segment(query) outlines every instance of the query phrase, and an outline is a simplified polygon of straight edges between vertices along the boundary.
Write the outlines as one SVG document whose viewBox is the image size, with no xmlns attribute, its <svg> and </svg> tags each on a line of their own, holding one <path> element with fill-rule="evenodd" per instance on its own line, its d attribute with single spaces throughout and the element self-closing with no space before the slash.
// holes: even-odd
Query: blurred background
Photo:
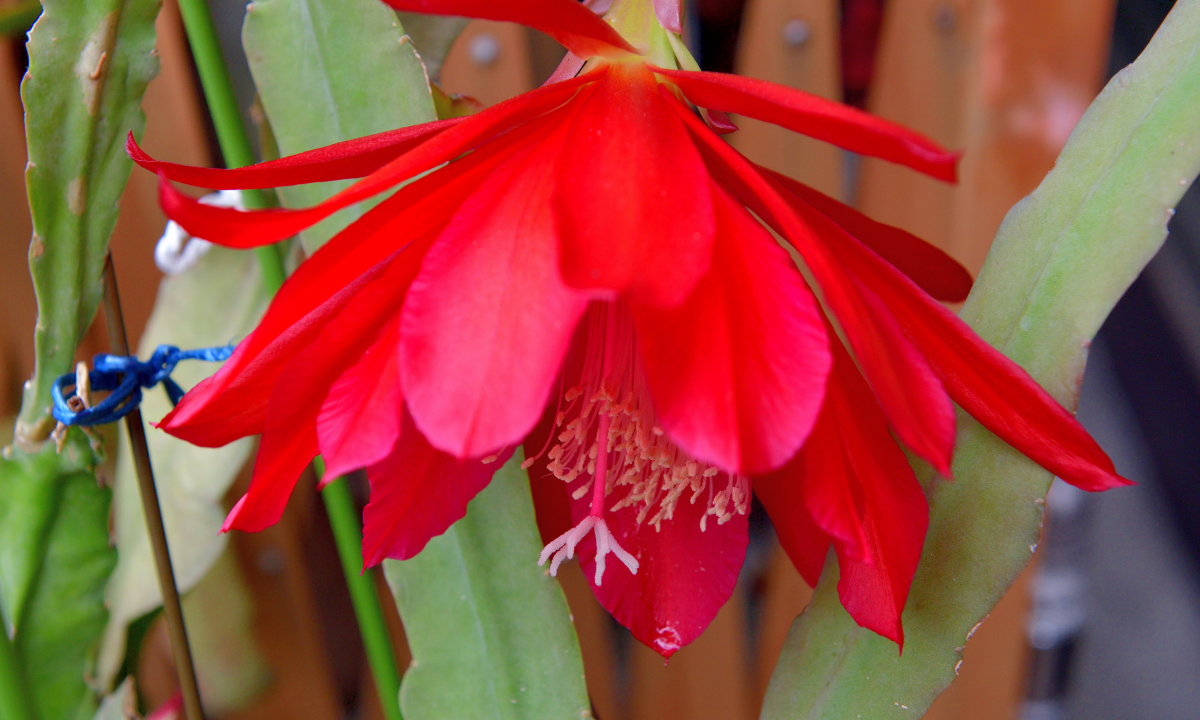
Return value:
<svg viewBox="0 0 1200 720">
<path fill-rule="evenodd" d="M 1117 307 L 1092 347 L 1078 415 L 1136 486 L 1093 497 L 1057 482 L 1047 503 L 1049 519 L 1035 560 L 967 645 L 961 674 L 926 717 L 942 720 L 1200 718 L 1200 302 L 1200 197 L 1194 187 L 1174 216 L 1166 245 Z M 746 74 L 839 99 L 915 128 L 964 153 L 961 184 L 953 187 L 744 118 L 731 140 L 744 154 L 936 243 L 977 274 L 1006 210 L 1038 185 L 1087 106 L 1109 77 L 1134 59 L 1173 5 L 1167 0 L 696 0 L 689 1 L 685 36 L 705 69 Z M 223 602 L 218 578 L 201 581 L 186 605 L 208 706 L 225 718 L 378 718 L 379 713 L 328 524 L 311 482 L 302 482 L 281 524 L 260 534 L 233 536 L 233 552 L 209 574 L 238 577 L 244 592 L 238 603 Z M 752 513 L 752 544 L 738 590 L 705 634 L 665 666 L 657 655 L 638 644 L 597 605 L 576 565 L 566 565 L 561 577 L 581 639 L 595 714 L 603 720 L 748 720 L 756 715 L 785 633 L 811 593 L 778 547 L 764 512 Z M 32 373 L 35 305 L 26 265 L 30 228 L 23 190 L 24 146 L 18 84 L 26 66 L 22 28 L 0 40 L 0 414 L 12 416 L 19 406 L 21 384 Z M 166 0 L 158 25 L 162 72 L 147 92 L 145 148 L 156 158 L 212 165 L 220 159 L 174 1 Z M 538 85 L 555 67 L 563 51 L 548 37 L 514 26 L 475 20 L 459 38 L 440 74 L 443 88 L 491 104 Z M 149 318 L 162 277 L 150 252 L 164 225 L 151 175 L 135 171 L 124 194 L 112 249 L 134 344 Z M 171 695 L 175 686 L 165 629 L 153 613 L 132 624 L 128 639 L 142 647 L 130 666 L 151 708 Z M 239 41 L 245 0 L 210 0 L 249 126 L 254 126 L 254 90 Z M 249 690 L 223 675 L 247 652 L 257 656 L 267 679 Z M 402 667 L 407 664 L 402 628 L 385 587 L 380 588 Z M 99 320 L 78 354 L 85 358 L 108 349 Z M 236 615 L 243 623 L 204 623 L 204 614 Z M 226 498 L 227 506 L 245 490 L 245 472 Z M 0 12 L 22 4 L 0 0 Z"/>
</svg>

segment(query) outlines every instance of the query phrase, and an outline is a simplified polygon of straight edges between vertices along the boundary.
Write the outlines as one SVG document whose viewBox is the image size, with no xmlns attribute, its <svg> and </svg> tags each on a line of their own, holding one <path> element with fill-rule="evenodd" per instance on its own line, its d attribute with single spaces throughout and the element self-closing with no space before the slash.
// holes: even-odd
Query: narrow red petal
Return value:
<svg viewBox="0 0 1200 720">
<path fill-rule="evenodd" d="M 740 475 L 758 474 L 777 468 L 793 456 L 807 438 L 821 408 L 829 365 L 828 343 L 816 301 L 793 262 L 768 232 L 719 186 L 712 184 L 717 226 L 712 268 L 682 305 L 668 310 L 632 303 L 641 353 L 659 421 L 670 437 L 693 456 Z"/>
<path fill-rule="evenodd" d="M 277 209 L 246 211 L 202 205 L 175 190 L 165 179 L 160 180 L 160 202 L 167 215 L 192 235 L 229 247 L 245 248 L 274 243 L 287 238 L 345 207 L 367 199 L 400 183 L 458 157 L 464 153 L 506 133 L 499 143 L 501 148 L 516 146 L 533 135 L 545 131 L 544 124 L 554 119 L 545 117 L 541 123 L 532 121 L 560 107 L 583 85 L 603 77 L 602 70 L 528 92 L 466 118 L 325 201 L 311 208 L 290 210 Z M 524 125 L 518 132 L 509 132 Z"/>
<path fill-rule="evenodd" d="M 663 28 L 678 35 L 683 33 L 681 12 L 682 8 L 682 4 L 681 0 L 654 0 L 654 8 L 656 17 Z"/>
<path fill-rule="evenodd" d="M 401 324 L 401 369 L 406 398 L 417 426 L 433 446 L 458 457 L 479 457 L 520 442 L 541 416 L 576 323 L 587 307 L 588 297 L 564 285 L 558 270 L 558 236 L 550 201 L 555 186 L 554 171 L 566 135 L 565 124 L 547 135 L 540 145 L 509 158 L 464 205 L 430 251 L 406 301 Z"/>
<path fill-rule="evenodd" d="M 714 228 L 713 212 L 706 170 L 685 129 L 662 98 L 653 75 L 640 63 L 610 68 L 604 81 L 599 83 L 574 122 L 558 172 L 557 212 L 561 237 L 562 272 L 567 284 L 578 288 L 628 292 L 659 305 L 677 305 L 685 299 L 708 268 Z"/>
<path fill-rule="evenodd" d="M 956 167 L 960 154 L 947 151 L 931 139 L 902 126 L 842 104 L 782 85 L 729 74 L 655 68 L 654 72 L 671 79 L 695 105 L 760 119 L 838 146 L 854 152 L 895 162 L 942 180 L 953 182 L 957 180 Z"/>
<path fill-rule="evenodd" d="M 597 15 L 576 0 L 522 0 L 510 2 L 497 2 L 493 0 L 384 0 L 385 3 L 398 10 L 437 15 L 459 16 L 518 23 L 541 31 L 553 37 L 570 51 L 583 58 L 597 56 L 618 57 L 637 52 L 609 25 Z"/>
<path fill-rule="evenodd" d="M 298 420 L 285 428 L 264 435 L 255 459 L 254 476 L 247 492 L 235 505 L 226 518 L 221 531 L 239 530 L 249 532 L 258 532 L 278 522 L 301 474 L 317 453 L 317 440 L 314 420 Z"/>
<path fill-rule="evenodd" d="M 1111 459 L 1079 423 L 1022 368 L 981 339 L 955 315 L 920 291 L 914 284 L 848 234 L 830 231 L 831 245 L 841 261 L 876 292 L 941 377 L 952 398 L 983 425 L 1031 459 L 1064 480 L 1085 490 L 1098 491 L 1132 484 L 1117 474 Z"/>
<path fill-rule="evenodd" d="M 778 540 L 794 566 L 810 587 L 815 587 L 825 563 L 831 539 L 812 519 L 807 510 L 804 495 L 805 472 L 803 459 L 799 455 L 781 469 L 753 480 L 753 490 L 770 517 Z"/>
<path fill-rule="evenodd" d="M 432 447 L 417 430 L 406 408 L 402 414 L 402 427 L 394 446 L 384 459 L 366 469 L 371 488 L 370 499 L 363 513 L 363 552 L 365 568 L 376 565 L 386 558 L 406 560 L 418 554 L 430 539 L 443 533 L 455 522 L 465 515 L 468 504 L 490 481 L 495 471 L 505 463 L 512 452 L 511 447 L 489 462 L 477 460 L 459 460 Z"/>
<path fill-rule="evenodd" d="M 785 190 L 763 177 L 751 163 L 710 132 L 700 119 L 670 95 L 665 95 L 675 106 L 678 114 L 689 126 L 715 178 L 798 250 L 823 292 L 823 298 L 837 318 L 898 436 L 916 453 L 930 462 L 941 474 L 949 475 L 955 437 L 955 413 L 947 393 L 925 358 L 907 338 L 888 311 L 872 294 L 862 292 L 826 245 L 828 231 L 816 232 L 809 218 L 802 218 L 784 198 Z"/>
<path fill-rule="evenodd" d="M 403 402 L 399 368 L 399 314 L 384 327 L 375 342 L 354 365 L 345 370 L 331 387 L 316 419 L 319 448 L 326 466 L 323 482 L 381 461 L 391 450 L 400 432 L 400 408 Z"/>
<path fill-rule="evenodd" d="M 798 198 L 833 221 L 907 276 L 918 286 L 937 300 L 948 302 L 961 302 L 965 300 L 974 283 L 967 269 L 937 247 L 899 228 L 877 222 L 855 209 L 775 171 L 759 166 L 760 171 L 767 174 Z"/>
<path fill-rule="evenodd" d="M 221 169 L 187 166 L 153 159 L 138 146 L 131 131 L 126 142 L 127 153 L 139 166 L 173 181 L 204 188 L 231 189 L 270 188 L 316 182 L 359 178 L 371 174 L 396 158 L 460 122 L 462 118 L 453 118 L 388 131 L 342 142 L 284 158 L 235 169 Z"/>
<path fill-rule="evenodd" d="M 227 528 L 257 531 L 277 522 L 300 473 L 316 454 L 318 446 L 317 421 L 320 410 L 334 383 L 374 345 L 382 327 L 396 316 L 412 275 L 405 263 L 392 263 L 372 281 L 360 288 L 337 316 L 324 326 L 318 337 L 289 363 L 271 391 L 262 438 L 256 458 L 253 477 L 245 499 L 226 521 Z M 396 438 L 384 435 L 373 438 L 383 447 L 365 449 L 379 457 L 386 456 Z M 383 410 L 399 416 L 399 404 Z"/>
<path fill-rule="evenodd" d="M 834 362 L 829 393 L 837 430 L 855 501 L 860 504 L 867 547 L 861 552 L 835 540 L 841 573 L 838 588 L 842 604 L 858 624 L 903 645 L 901 617 L 920 557 L 928 525 L 928 504 L 906 458 L 889 433 L 887 421 L 870 389 L 839 342 L 833 341 Z M 805 479 L 815 483 L 826 479 L 811 476 Z"/>
<path fill-rule="evenodd" d="M 731 520 L 720 526 L 714 517 L 709 517 L 704 531 L 699 523 L 706 510 L 706 502 L 688 503 L 686 494 L 679 502 L 671 519 L 662 521 L 660 531 L 652 525 L 636 523 L 639 508 L 631 507 L 605 514 L 606 522 L 618 544 L 638 560 L 640 566 L 636 576 L 612 556 L 608 556 L 601 586 L 595 585 L 595 538 L 591 533 L 578 545 L 577 556 L 596 597 L 607 610 L 640 641 L 666 658 L 694 640 L 704 631 L 733 592 L 744 560 L 748 541 L 748 516 L 735 513 Z M 577 524 L 589 513 L 591 493 L 572 502 L 572 517 Z"/>
</svg>

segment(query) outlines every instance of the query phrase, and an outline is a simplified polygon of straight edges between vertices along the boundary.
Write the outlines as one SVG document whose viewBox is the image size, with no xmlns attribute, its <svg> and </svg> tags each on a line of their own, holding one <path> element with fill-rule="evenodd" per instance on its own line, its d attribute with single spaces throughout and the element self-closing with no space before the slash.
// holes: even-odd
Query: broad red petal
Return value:
<svg viewBox="0 0 1200 720">
<path fill-rule="evenodd" d="M 400 432 L 400 409 L 403 402 L 399 368 L 399 314 L 381 330 L 378 338 L 356 363 L 343 372 L 330 389 L 317 418 L 318 445 L 327 469 L 321 482 L 326 482 L 352 471 L 377 463 L 389 454 Z"/>
<path fill-rule="evenodd" d="M 468 199 L 428 254 L 404 307 L 401 328 L 401 370 L 407 403 L 417 426 L 433 446 L 458 457 L 479 457 L 519 443 L 540 418 L 576 324 L 587 305 L 588 297 L 564 285 L 558 270 L 558 237 L 550 202 L 555 183 L 554 170 L 566 135 L 565 125 L 554 129 L 538 146 L 510 158 Z"/>
<path fill-rule="evenodd" d="M 816 301 L 793 262 L 770 234 L 721 188 L 712 183 L 717 225 L 712 268 L 682 305 L 667 310 L 631 303 L 650 390 L 659 420 L 670 437 L 693 456 L 740 475 L 760 474 L 781 466 L 796 453 L 812 429 L 822 405 L 829 365 L 828 342 Z"/>
<path fill-rule="evenodd" d="M 947 151 L 932 140 L 907 128 L 848 106 L 788 87 L 760 80 L 728 74 L 657 68 L 653 70 L 678 85 L 687 98 L 697 105 L 746 116 L 769 122 L 861 154 L 880 158 L 904 165 L 939 179 L 953 182 L 957 180 L 956 167 L 960 154 Z"/>
<path fill-rule="evenodd" d="M 836 223 L 912 280 L 916 285 L 936 299 L 947 302 L 963 302 L 974 284 L 968 271 L 954 259 L 935 246 L 899 228 L 877 222 L 860 212 L 805 185 L 772 170 L 759 166 L 760 171 L 769 175 L 798 198 Z"/>
<path fill-rule="evenodd" d="M 237 438 L 262 432 L 269 391 L 287 363 L 301 351 L 369 278 L 364 277 L 399 248 L 414 276 L 427 249 L 461 204 L 512 150 L 493 145 L 407 186 L 356 221 L 323 246 L 285 282 L 254 332 L 242 341 L 218 373 L 196 386 L 160 424 L 163 429 L 192 443 L 208 447 L 220 446 Z"/>
<path fill-rule="evenodd" d="M 600 586 L 595 585 L 595 538 L 590 533 L 577 548 L 577 556 L 596 597 L 607 610 L 640 641 L 666 658 L 699 636 L 732 594 L 745 557 L 748 540 L 748 516 L 734 513 L 733 518 L 721 526 L 710 515 L 702 532 L 699 522 L 707 510 L 703 498 L 692 505 L 686 492 L 677 505 L 672 519 L 663 521 L 659 531 L 653 525 L 636 523 L 638 507 L 631 507 L 605 514 L 605 520 L 616 541 L 640 562 L 638 573 L 634 575 L 611 555 L 607 557 L 606 570 Z M 590 510 L 591 492 L 571 503 L 574 523 L 583 520 Z"/>
<path fill-rule="evenodd" d="M 815 232 L 808 217 L 802 219 L 783 197 L 788 192 L 760 174 L 751 163 L 710 132 L 701 120 L 670 95 L 665 95 L 691 130 L 713 174 L 722 185 L 791 243 L 799 251 L 846 335 L 896 433 L 916 453 L 930 462 L 942 475 L 949 475 L 955 437 L 955 414 L 948 395 L 922 354 L 905 336 L 889 313 L 871 293 L 862 293 L 826 245 L 827 231 Z"/>
<path fill-rule="evenodd" d="M 495 471 L 505 463 L 512 452 L 511 447 L 488 462 L 477 460 L 459 460 L 432 447 L 415 427 L 408 412 L 403 409 L 400 435 L 391 451 L 383 460 L 366 469 L 371 488 L 370 499 L 363 513 L 363 554 L 365 568 L 376 565 L 386 558 L 405 560 L 417 555 L 430 539 L 445 532 L 452 524 L 464 516 L 469 502 L 489 483 Z"/>
<path fill-rule="evenodd" d="M 127 153 L 141 167 L 171 180 L 198 187 L 224 189 L 270 188 L 316 182 L 359 178 L 368 175 L 434 136 L 461 122 L 462 118 L 452 118 L 388 131 L 339 143 L 283 158 L 236 169 L 219 169 L 188 166 L 153 159 L 138 146 L 131 131 L 126 142 Z"/>
<path fill-rule="evenodd" d="M 497 2 L 493 0 L 384 0 L 385 3 L 398 10 L 438 15 L 460 16 L 518 23 L 541 31 L 553 37 L 570 51 L 584 59 L 594 56 L 619 57 L 638 52 L 609 25 L 597 15 L 576 0 L 526 0 Z"/>
<path fill-rule="evenodd" d="M 505 133 L 510 133 L 498 141 L 502 148 L 511 146 L 544 129 L 543 125 L 532 121 L 560 107 L 583 85 L 604 77 L 602 70 L 528 92 L 468 117 L 325 201 L 311 208 L 290 210 L 278 209 L 247 211 L 203 205 L 176 190 L 160 175 L 159 200 L 166 214 L 192 235 L 229 247 L 246 248 L 274 243 L 289 237 L 343 208 L 369 198 L 402 182 L 451 160 Z M 522 132 L 508 132 L 522 125 L 527 125 Z"/>
<path fill-rule="evenodd" d="M 1112 461 L 1076 419 L 1019 366 L 976 335 L 962 320 L 920 291 L 914 284 L 848 234 L 830 232 L 831 245 L 841 261 L 876 292 L 912 340 L 919 346 L 943 381 L 952 398 L 977 420 L 1009 444 L 1057 476 L 1082 489 L 1096 491 L 1133 484 L 1117 474 Z"/>
<path fill-rule="evenodd" d="M 559 171 L 556 204 L 561 237 L 562 270 L 565 281 L 573 287 L 631 293 L 658 305 L 677 305 L 685 299 L 709 267 L 714 221 L 706 169 L 684 128 L 658 92 L 655 78 L 642 63 L 612 67 L 587 101 L 573 124 Z"/>
<path fill-rule="evenodd" d="M 682 3 L 681 0 L 654 0 L 654 8 L 656 17 L 663 28 L 678 35 L 683 33 L 682 23 L 681 10 Z"/>
<path fill-rule="evenodd" d="M 373 280 L 360 288 L 334 319 L 324 326 L 318 337 L 289 363 L 271 392 L 264 428 L 249 489 L 245 497 L 226 520 L 225 529 L 258 531 L 277 522 L 300 474 L 317 452 L 317 417 L 330 389 L 346 369 L 355 364 L 379 337 L 381 328 L 397 315 L 412 276 L 410 267 L 406 263 L 393 262 Z M 387 444 L 376 450 L 379 456 L 387 455 L 394 437 L 379 439 Z M 390 411 L 399 414 L 398 405 Z"/>
<path fill-rule="evenodd" d="M 808 513 L 804 496 L 804 485 L 806 474 L 803 460 L 799 455 L 777 471 L 753 479 L 753 490 L 771 518 L 778 540 L 794 566 L 810 587 L 815 587 L 825 564 L 831 539 L 815 522 Z"/>
</svg>

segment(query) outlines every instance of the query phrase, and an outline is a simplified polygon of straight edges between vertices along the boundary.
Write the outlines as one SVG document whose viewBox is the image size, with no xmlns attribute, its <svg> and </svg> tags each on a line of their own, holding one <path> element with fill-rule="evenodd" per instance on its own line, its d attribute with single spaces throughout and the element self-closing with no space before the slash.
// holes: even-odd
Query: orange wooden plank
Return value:
<svg viewBox="0 0 1200 720">
<path fill-rule="evenodd" d="M 1105 63 L 1113 6 L 1111 0 L 892 0 L 886 12 L 870 110 L 919 130 L 950 147 L 964 150 L 962 181 L 956 188 L 873 158 L 863 161 L 859 195 L 860 207 L 877 219 L 908 229 L 949 251 L 975 273 L 980 268 L 992 238 L 1008 208 L 1033 189 L 1049 169 L 1072 128 L 1098 90 Z"/>
<path fill-rule="evenodd" d="M 757 651 L 754 668 L 753 708 L 755 718 L 760 711 L 769 681 L 777 663 L 789 629 L 794 621 L 806 607 L 812 595 L 812 591 L 800 576 L 782 548 L 776 543 L 773 549 L 763 591 L 762 613 L 757 641 Z"/>
<path fill-rule="evenodd" d="M 739 587 L 706 630 L 698 639 L 675 654 L 668 664 L 654 651 L 633 640 L 630 659 L 631 681 L 630 720 L 749 720 L 752 716 L 752 682 L 749 671 L 750 664 L 747 652 L 744 589 Z"/>
<path fill-rule="evenodd" d="M 33 372 L 33 330 L 36 319 L 36 305 L 32 285 L 29 278 L 27 254 L 32 230 L 25 193 L 24 174 L 26 159 L 22 109 L 18 93 L 19 69 L 15 67 L 13 41 L 0 39 L 0 216 L 5 219 L 0 225 L 0 284 L 4 289 L 3 301 L 0 305 L 0 414 L 15 415 L 20 405 L 22 384 Z"/>
<path fill-rule="evenodd" d="M 516 24 L 474 20 L 466 28 L 455 43 L 444 64 L 441 77 L 441 85 L 446 92 L 466 94 L 489 106 L 528 90 L 532 87 L 533 75 L 528 37 L 524 29 Z"/>
<path fill-rule="evenodd" d="M 775 82 L 832 99 L 840 99 L 841 94 L 838 64 L 838 5 L 836 0 L 748 0 L 743 22 L 737 64 L 739 74 Z M 835 197 L 843 195 L 842 152 L 834 146 L 813 140 L 788 130 L 752 119 L 739 117 L 735 120 L 741 129 L 730 137 L 732 144 L 750 159 L 797 179 Z"/>
</svg>

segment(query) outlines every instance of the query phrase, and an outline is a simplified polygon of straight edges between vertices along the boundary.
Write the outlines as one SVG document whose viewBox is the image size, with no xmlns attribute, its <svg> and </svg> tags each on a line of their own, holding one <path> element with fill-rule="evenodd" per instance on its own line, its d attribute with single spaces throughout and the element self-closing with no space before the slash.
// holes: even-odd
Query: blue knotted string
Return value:
<svg viewBox="0 0 1200 720">
<path fill-rule="evenodd" d="M 149 389 L 162 382 L 173 406 L 185 395 L 183 389 L 169 377 L 179 361 L 191 359 L 215 362 L 227 360 L 233 352 L 234 346 L 206 348 L 185 351 L 173 346 L 160 345 L 147 362 L 140 362 L 136 356 L 97 355 L 88 376 L 90 390 L 111 391 L 106 398 L 91 408 L 72 410 L 69 401 L 77 394 L 76 375 L 70 374 L 59 376 L 52 385 L 53 416 L 64 425 L 92 426 L 112 423 L 125 416 L 141 403 L 143 388 Z"/>
</svg>

